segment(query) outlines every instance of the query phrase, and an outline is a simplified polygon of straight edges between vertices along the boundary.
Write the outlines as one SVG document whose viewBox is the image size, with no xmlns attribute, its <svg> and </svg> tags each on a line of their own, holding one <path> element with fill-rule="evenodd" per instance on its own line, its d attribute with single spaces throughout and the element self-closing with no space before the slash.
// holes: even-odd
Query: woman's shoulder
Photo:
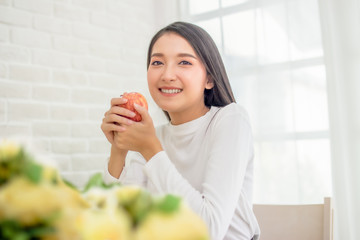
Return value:
<svg viewBox="0 0 360 240">
<path fill-rule="evenodd" d="M 245 122 L 249 122 L 249 117 L 248 113 L 245 108 L 241 105 L 237 103 L 231 103 L 227 105 L 222 107 L 215 107 L 218 109 L 216 114 L 217 116 L 217 118 L 232 118 L 236 120 L 240 120 L 241 119 L 247 121 Z"/>
<path fill-rule="evenodd" d="M 209 131 L 209 133 L 215 134 L 231 134 L 241 129 L 247 129 L 251 131 L 252 128 L 250 122 L 248 113 L 244 107 L 236 103 L 232 103 L 222 107 L 214 107 L 214 111 L 216 108 L 216 112 L 213 117 L 209 123 L 207 128 Z"/>
</svg>

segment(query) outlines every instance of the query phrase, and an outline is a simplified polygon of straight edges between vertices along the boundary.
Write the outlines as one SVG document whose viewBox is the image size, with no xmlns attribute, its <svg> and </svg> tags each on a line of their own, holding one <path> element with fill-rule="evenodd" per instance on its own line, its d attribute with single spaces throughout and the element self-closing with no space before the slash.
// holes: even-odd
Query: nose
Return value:
<svg viewBox="0 0 360 240">
<path fill-rule="evenodd" d="M 164 70 L 162 76 L 162 80 L 165 81 L 172 81 L 176 80 L 176 73 L 174 67 L 170 65 L 166 65 L 164 68 Z"/>
</svg>

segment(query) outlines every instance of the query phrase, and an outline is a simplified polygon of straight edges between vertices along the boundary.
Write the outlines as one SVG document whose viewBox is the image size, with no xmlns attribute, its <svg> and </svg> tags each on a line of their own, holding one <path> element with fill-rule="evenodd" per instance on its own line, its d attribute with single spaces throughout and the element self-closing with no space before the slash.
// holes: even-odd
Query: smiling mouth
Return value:
<svg viewBox="0 0 360 240">
<path fill-rule="evenodd" d="M 160 88 L 160 90 L 162 93 L 173 94 L 182 92 L 182 89 L 164 89 Z"/>
</svg>

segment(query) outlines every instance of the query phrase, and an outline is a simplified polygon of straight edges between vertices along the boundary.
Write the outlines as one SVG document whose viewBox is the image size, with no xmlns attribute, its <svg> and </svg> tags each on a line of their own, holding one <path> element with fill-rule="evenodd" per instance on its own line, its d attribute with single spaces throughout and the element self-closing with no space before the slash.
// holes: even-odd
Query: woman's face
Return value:
<svg viewBox="0 0 360 240">
<path fill-rule="evenodd" d="M 156 41 L 152 49 L 150 63 L 148 69 L 147 75 L 149 90 L 154 100 L 160 108 L 168 112 L 171 118 L 172 124 L 178 124 L 196 119 L 204 114 L 208 111 L 204 103 L 204 89 L 209 89 L 213 87 L 213 83 L 209 83 L 205 67 L 191 46 L 186 39 L 175 33 L 170 32 L 163 35 Z"/>
</svg>

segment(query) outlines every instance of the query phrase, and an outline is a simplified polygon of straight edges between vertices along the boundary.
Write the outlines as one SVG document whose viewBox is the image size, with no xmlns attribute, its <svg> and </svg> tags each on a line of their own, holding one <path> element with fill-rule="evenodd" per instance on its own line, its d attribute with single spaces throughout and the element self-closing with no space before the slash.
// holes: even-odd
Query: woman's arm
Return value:
<svg viewBox="0 0 360 240">
<path fill-rule="evenodd" d="M 124 167 L 125 163 L 125 159 L 128 151 L 126 150 L 119 149 L 113 145 L 111 147 L 111 151 L 109 160 L 108 165 L 108 170 L 111 176 L 115 178 L 119 178 Z"/>
<path fill-rule="evenodd" d="M 106 165 L 104 173 L 104 181 L 108 183 L 113 182 L 120 182 L 123 184 L 135 184 L 145 187 L 147 179 L 142 170 L 142 168 L 146 162 L 145 159 L 148 160 L 157 153 L 162 151 L 162 147 L 156 135 L 152 120 L 150 116 L 145 108 L 135 104 L 135 108 L 142 116 L 142 122 L 134 122 L 121 116 L 129 116 L 129 110 L 117 106 L 125 101 L 123 98 L 116 98 L 111 101 L 112 106 L 109 111 L 106 112 L 103 120 L 102 129 L 109 142 L 112 144 L 110 158 Z M 128 156 L 129 151 L 133 152 Z"/>
<path fill-rule="evenodd" d="M 119 178 L 123 170 L 125 164 L 125 160 L 129 149 L 123 148 L 118 143 L 118 139 L 121 138 L 121 132 L 125 130 L 125 127 L 133 124 L 134 122 L 128 119 L 127 117 L 132 117 L 136 114 L 125 108 L 119 106 L 129 101 L 125 98 L 112 98 L 111 101 L 111 105 L 109 110 L 105 112 L 103 120 L 101 126 L 101 128 L 105 136 L 111 145 L 111 149 L 109 161 L 107 163 L 104 175 L 104 180 L 107 182 L 112 182 Z"/>
<path fill-rule="evenodd" d="M 122 169 L 119 177 L 117 178 L 111 175 L 109 167 L 110 160 L 109 158 L 109 162 L 106 163 L 104 170 L 104 174 L 103 176 L 105 183 L 111 183 L 116 182 L 120 183 L 124 185 L 136 185 L 141 187 L 146 188 L 147 184 L 147 178 L 143 171 L 143 168 L 146 163 L 145 159 L 142 156 L 142 155 L 137 152 L 135 152 L 129 151 L 127 155 L 125 161 L 125 165 L 120 169 Z"/>
</svg>

